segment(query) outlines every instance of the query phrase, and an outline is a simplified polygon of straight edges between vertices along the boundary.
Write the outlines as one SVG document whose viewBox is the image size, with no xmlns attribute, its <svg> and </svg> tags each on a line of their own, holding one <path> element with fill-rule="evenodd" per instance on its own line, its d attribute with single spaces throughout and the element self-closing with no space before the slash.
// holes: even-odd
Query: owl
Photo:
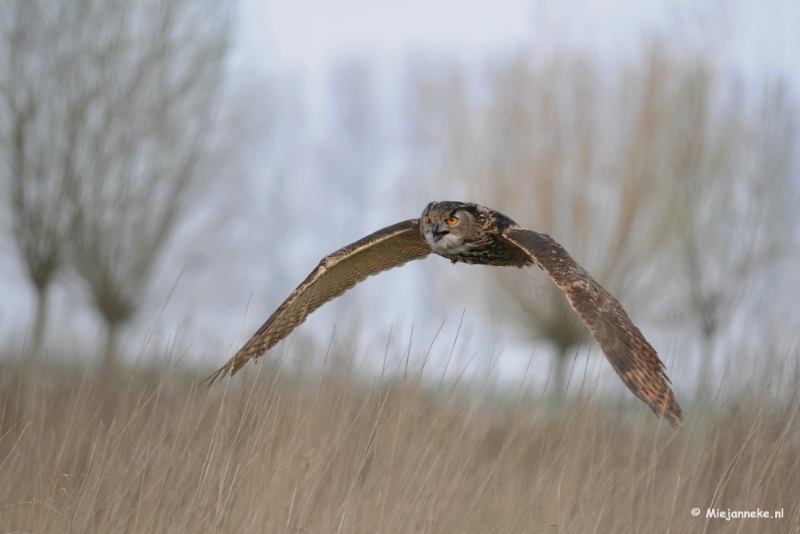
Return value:
<svg viewBox="0 0 800 534">
<path fill-rule="evenodd" d="M 477 204 L 452 201 L 428 203 L 421 216 L 386 227 L 324 257 L 319 264 L 229 361 L 207 379 L 210 385 L 218 378 L 234 374 L 251 359 L 256 359 L 285 337 L 323 304 L 339 296 L 367 277 L 434 253 L 456 263 L 523 267 L 536 265 L 548 274 L 586 325 L 611 364 L 630 391 L 676 428 L 683 421 L 681 409 L 674 396 L 664 365 L 654 349 L 631 320 L 619 301 L 608 292 L 551 237 L 522 227 L 501 213 Z"/>
</svg>

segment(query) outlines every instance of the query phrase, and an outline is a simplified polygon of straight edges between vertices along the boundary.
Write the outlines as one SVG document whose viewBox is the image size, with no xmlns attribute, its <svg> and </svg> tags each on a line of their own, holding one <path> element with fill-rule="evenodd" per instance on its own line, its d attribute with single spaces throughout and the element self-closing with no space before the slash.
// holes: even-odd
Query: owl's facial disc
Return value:
<svg viewBox="0 0 800 534">
<path fill-rule="evenodd" d="M 422 234 L 429 247 L 436 253 L 447 257 L 451 255 L 459 254 L 464 245 L 464 232 L 467 224 L 464 214 L 459 211 L 454 213 L 437 211 L 430 206 L 423 214 L 420 222 Z"/>
</svg>

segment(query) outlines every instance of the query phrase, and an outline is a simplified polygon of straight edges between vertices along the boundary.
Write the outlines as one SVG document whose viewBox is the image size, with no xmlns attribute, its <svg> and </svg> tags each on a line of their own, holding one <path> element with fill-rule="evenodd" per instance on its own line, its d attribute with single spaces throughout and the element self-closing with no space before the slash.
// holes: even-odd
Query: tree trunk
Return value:
<svg viewBox="0 0 800 534">
<path fill-rule="evenodd" d="M 49 284 L 46 283 L 37 288 L 36 316 L 29 349 L 24 357 L 22 367 L 22 379 L 21 384 L 22 390 L 23 410 L 30 410 L 36 403 L 38 392 L 37 386 L 40 382 L 40 362 L 49 308 Z"/>
<path fill-rule="evenodd" d="M 695 400 L 697 402 L 708 400 L 711 396 L 711 386 L 714 361 L 714 336 L 703 334 L 701 342 L 701 348 L 702 352 L 699 363 L 699 367 Z"/>
<path fill-rule="evenodd" d="M 116 412 L 118 396 L 118 392 L 116 388 L 117 379 L 118 363 L 116 358 L 119 321 L 107 319 L 107 337 L 105 351 L 101 364 L 99 376 L 97 378 L 97 390 L 100 395 L 102 406 L 100 413 L 100 418 L 108 424 L 112 421 Z"/>
<path fill-rule="evenodd" d="M 117 367 L 116 354 L 116 350 L 119 322 L 115 320 L 107 320 L 107 340 L 105 353 L 101 368 L 102 380 L 112 380 L 115 376 Z"/>
<path fill-rule="evenodd" d="M 554 407 L 560 406 L 564 401 L 566 397 L 567 377 L 567 368 L 569 349 L 568 347 L 559 346 L 556 355 L 551 376 L 550 385 L 551 391 L 550 398 Z"/>
</svg>

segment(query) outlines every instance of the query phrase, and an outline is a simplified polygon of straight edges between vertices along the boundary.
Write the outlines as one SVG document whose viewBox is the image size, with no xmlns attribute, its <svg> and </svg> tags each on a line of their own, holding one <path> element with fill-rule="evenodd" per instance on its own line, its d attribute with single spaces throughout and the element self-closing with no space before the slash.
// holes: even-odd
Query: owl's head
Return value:
<svg viewBox="0 0 800 534">
<path fill-rule="evenodd" d="M 469 244 L 471 235 L 480 227 L 476 215 L 478 206 L 464 202 L 444 201 L 442 202 L 432 202 L 425 208 L 420 219 L 420 231 L 426 242 L 433 252 L 445 256 L 461 254 Z"/>
</svg>

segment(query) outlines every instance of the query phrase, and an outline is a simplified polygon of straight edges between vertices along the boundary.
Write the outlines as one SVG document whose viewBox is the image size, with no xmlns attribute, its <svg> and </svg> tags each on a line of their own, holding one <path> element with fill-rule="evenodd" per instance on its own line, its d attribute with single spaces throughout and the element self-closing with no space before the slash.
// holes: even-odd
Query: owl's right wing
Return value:
<svg viewBox="0 0 800 534">
<path fill-rule="evenodd" d="M 289 296 L 241 349 L 221 368 L 204 381 L 209 381 L 209 386 L 218 378 L 234 374 L 251 359 L 255 359 L 286 337 L 314 311 L 327 302 L 339 296 L 367 277 L 404 264 L 410 261 L 426 257 L 431 251 L 420 234 L 418 219 L 411 219 L 387 227 L 365 237 L 323 258 L 319 264 L 310 274 Z"/>
</svg>

